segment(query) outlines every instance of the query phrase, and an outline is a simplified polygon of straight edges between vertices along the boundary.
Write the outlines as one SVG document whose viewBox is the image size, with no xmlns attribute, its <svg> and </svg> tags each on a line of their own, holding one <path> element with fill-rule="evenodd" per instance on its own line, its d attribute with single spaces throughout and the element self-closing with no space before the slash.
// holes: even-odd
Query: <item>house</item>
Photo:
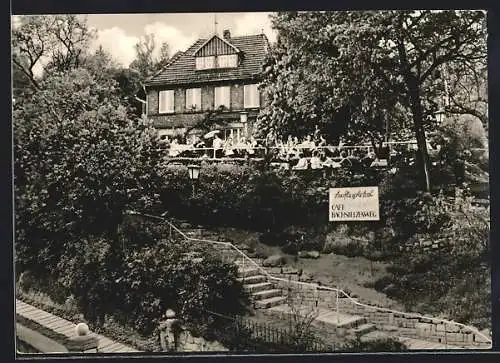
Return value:
<svg viewBox="0 0 500 363">
<path fill-rule="evenodd" d="M 231 37 L 230 30 L 224 30 L 222 37 L 216 34 L 207 39 L 199 39 L 186 50 L 175 55 L 162 71 L 150 78 L 145 84 L 147 99 L 147 115 L 161 135 L 177 136 L 186 134 L 187 138 L 207 132 L 208 128 L 196 127 L 210 114 L 211 126 L 220 130 L 223 139 L 231 136 L 236 143 L 242 136 L 249 135 L 264 100 L 258 87 L 269 45 L 267 38 L 264 34 Z"/>
</svg>

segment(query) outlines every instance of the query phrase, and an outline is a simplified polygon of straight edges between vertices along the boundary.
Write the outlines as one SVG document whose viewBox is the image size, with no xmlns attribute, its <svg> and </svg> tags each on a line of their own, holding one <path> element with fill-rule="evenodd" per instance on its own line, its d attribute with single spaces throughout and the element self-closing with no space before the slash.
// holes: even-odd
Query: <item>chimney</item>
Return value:
<svg viewBox="0 0 500 363">
<path fill-rule="evenodd" d="M 223 37 L 225 40 L 229 40 L 231 37 L 230 30 L 226 29 L 223 32 Z"/>
</svg>

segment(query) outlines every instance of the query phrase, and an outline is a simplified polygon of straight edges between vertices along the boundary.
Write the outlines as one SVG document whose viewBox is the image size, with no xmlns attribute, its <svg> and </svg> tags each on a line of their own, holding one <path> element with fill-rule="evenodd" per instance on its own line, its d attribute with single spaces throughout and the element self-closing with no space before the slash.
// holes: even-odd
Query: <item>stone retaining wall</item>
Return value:
<svg viewBox="0 0 500 363">
<path fill-rule="evenodd" d="M 415 317 L 405 314 L 401 314 L 378 310 L 377 307 L 370 307 L 356 304 L 351 300 L 341 295 L 338 300 L 339 304 L 338 311 L 345 314 L 365 317 L 369 323 L 374 324 L 378 330 L 392 332 L 399 336 L 407 337 L 440 343 L 468 347 L 486 348 L 492 345 L 482 337 L 469 329 L 455 324 L 441 322 L 431 318 Z M 329 309 L 333 311 L 337 310 L 336 302 L 337 300 L 335 291 L 328 291 L 322 290 L 316 291 L 312 288 L 282 281 L 271 280 L 277 288 L 283 289 L 284 295 L 291 294 L 292 298 L 291 301 L 295 304 L 306 304 L 312 307 L 316 307 Z"/>
<path fill-rule="evenodd" d="M 467 328 L 459 326 L 455 324 L 441 322 L 432 318 L 416 317 L 412 317 L 408 315 L 382 311 L 369 307 L 357 305 L 345 297 L 339 300 L 339 312 L 366 317 L 368 321 L 376 325 L 379 330 L 393 331 L 397 332 L 397 335 L 452 345 L 465 346 L 488 347 L 491 345 L 484 338 Z M 335 302 L 330 304 L 330 308 L 335 309 Z"/>
</svg>

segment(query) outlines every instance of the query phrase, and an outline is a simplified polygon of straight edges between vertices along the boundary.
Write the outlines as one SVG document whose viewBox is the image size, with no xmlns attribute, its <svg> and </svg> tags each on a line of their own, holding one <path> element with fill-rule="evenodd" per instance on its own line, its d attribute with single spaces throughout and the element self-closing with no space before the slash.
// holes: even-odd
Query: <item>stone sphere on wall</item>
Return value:
<svg viewBox="0 0 500 363">
<path fill-rule="evenodd" d="M 83 336 L 88 335 L 90 331 L 88 325 L 84 323 L 78 323 L 75 328 L 75 332 L 77 336 Z"/>
</svg>

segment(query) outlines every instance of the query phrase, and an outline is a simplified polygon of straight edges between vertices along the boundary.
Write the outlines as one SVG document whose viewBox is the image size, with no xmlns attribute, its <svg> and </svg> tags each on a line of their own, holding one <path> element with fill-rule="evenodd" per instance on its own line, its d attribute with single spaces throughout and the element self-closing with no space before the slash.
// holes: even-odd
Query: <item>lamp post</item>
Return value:
<svg viewBox="0 0 500 363">
<path fill-rule="evenodd" d="M 194 197 L 195 191 L 195 184 L 196 180 L 198 180 L 200 172 L 201 167 L 198 165 L 194 164 L 190 164 L 189 166 L 188 164 L 189 179 L 191 180 L 192 188 L 192 193 Z"/>
<path fill-rule="evenodd" d="M 248 123 L 247 125 L 248 118 L 248 114 L 247 112 L 244 112 L 240 113 L 240 121 L 244 126 L 244 133 L 245 139 L 248 135 Z"/>
</svg>

